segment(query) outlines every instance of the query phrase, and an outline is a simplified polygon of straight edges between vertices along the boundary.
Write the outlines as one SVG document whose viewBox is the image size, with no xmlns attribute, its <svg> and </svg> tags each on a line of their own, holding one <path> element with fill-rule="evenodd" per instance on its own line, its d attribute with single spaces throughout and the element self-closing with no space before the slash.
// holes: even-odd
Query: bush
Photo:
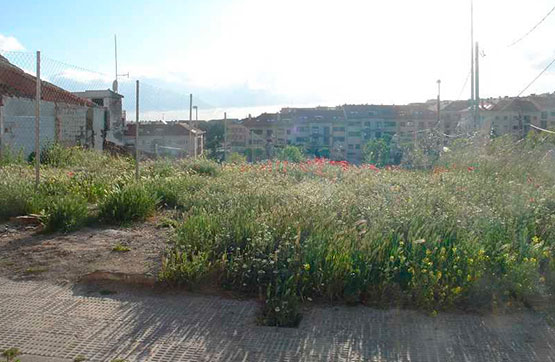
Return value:
<svg viewBox="0 0 555 362">
<path fill-rule="evenodd" d="M 32 183 L 19 177 L 15 177 L 10 170 L 6 169 L 4 173 L 0 171 L 0 220 L 5 220 L 11 217 L 23 215 L 27 214 L 30 210 L 29 200 L 30 200 L 34 192 Z"/>
<path fill-rule="evenodd" d="M 303 153 L 299 147 L 288 145 L 290 146 L 287 146 L 282 150 L 278 156 L 279 159 L 283 161 L 296 162 L 301 162 L 304 158 Z"/>
<path fill-rule="evenodd" d="M 99 215 L 104 222 L 118 224 L 122 224 L 135 221 L 143 221 L 154 213 L 157 202 L 157 198 L 140 183 L 133 183 L 128 185 L 115 187 L 99 205 L 100 212 Z"/>
<path fill-rule="evenodd" d="M 247 158 L 247 157 L 236 152 L 232 152 L 228 157 L 228 160 L 226 160 L 230 163 L 237 164 L 241 164 L 246 162 Z"/>
<path fill-rule="evenodd" d="M 299 307 L 298 298 L 296 294 L 295 285 L 292 280 L 292 278 L 284 283 L 278 280 L 274 284 L 269 284 L 267 288 L 266 299 L 262 311 L 261 319 L 259 320 L 262 325 L 282 327 L 296 327 L 299 323 L 301 319 L 301 315 L 299 311 Z"/>
<path fill-rule="evenodd" d="M 46 217 L 45 219 L 46 231 L 51 232 L 57 231 L 68 232 L 76 230 L 85 224 L 88 216 L 87 202 L 83 197 L 76 195 L 68 195 L 58 198 L 52 198 L 50 203 L 46 210 Z"/>
<path fill-rule="evenodd" d="M 210 176 L 214 176 L 218 175 L 219 168 L 219 164 L 212 160 L 209 160 L 201 157 L 194 159 L 184 159 L 181 163 L 183 168 L 188 171 L 192 171 L 195 174 Z"/>
</svg>

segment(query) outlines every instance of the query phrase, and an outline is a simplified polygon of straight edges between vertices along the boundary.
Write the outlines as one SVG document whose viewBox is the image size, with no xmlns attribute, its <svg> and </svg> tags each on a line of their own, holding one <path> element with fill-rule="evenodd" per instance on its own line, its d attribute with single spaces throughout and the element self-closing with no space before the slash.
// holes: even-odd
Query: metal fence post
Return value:
<svg viewBox="0 0 555 362">
<path fill-rule="evenodd" d="M 135 159 L 136 163 L 135 168 L 135 177 L 138 182 L 140 176 L 139 173 L 139 80 L 137 80 L 136 83 L 136 117 L 135 138 Z"/>
<path fill-rule="evenodd" d="M 36 51 L 36 87 L 35 110 L 35 190 L 37 190 L 39 185 L 40 179 L 40 113 L 41 91 L 40 68 L 40 51 Z"/>
<path fill-rule="evenodd" d="M 4 152 L 3 150 L 5 146 L 4 141 L 4 114 L 3 109 L 4 111 L 2 96 L 0 96 L 0 163 L 3 159 Z"/>
</svg>

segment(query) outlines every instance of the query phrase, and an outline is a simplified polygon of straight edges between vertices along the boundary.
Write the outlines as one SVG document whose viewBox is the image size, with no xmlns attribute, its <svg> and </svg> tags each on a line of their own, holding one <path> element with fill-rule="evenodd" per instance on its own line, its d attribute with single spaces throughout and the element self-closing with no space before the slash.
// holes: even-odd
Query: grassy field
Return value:
<svg viewBox="0 0 555 362">
<path fill-rule="evenodd" d="M 72 231 L 88 223 L 127 224 L 144 220 L 162 208 L 177 210 L 167 224 L 176 228 L 169 243 L 159 278 L 165 281 L 194 287 L 208 281 L 233 290 L 265 299 L 261 322 L 270 325 L 292 326 L 300 319 L 298 303 L 322 300 L 355 303 L 399 304 L 434 311 L 453 307 L 484 308 L 549 295 L 555 288 L 555 140 L 535 136 L 518 142 L 508 139 L 498 139 L 492 142 L 460 142 L 444 152 L 434 168 L 425 170 L 378 169 L 370 165 L 356 167 L 345 163 L 316 160 L 294 163 L 273 161 L 256 164 L 218 164 L 204 159 L 179 161 L 161 160 L 142 164 L 141 182 L 134 182 L 134 161 L 81 150 L 52 147 L 43 156 L 42 182 L 37 193 L 33 189 L 33 167 L 12 157 L 0 167 L 0 219 L 30 213 L 43 214 L 47 231 Z"/>
</svg>

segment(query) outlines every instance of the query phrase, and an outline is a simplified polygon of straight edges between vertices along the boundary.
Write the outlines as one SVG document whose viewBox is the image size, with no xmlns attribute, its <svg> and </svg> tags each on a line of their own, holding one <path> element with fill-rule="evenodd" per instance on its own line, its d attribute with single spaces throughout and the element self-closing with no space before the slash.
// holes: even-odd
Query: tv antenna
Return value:
<svg viewBox="0 0 555 362">
<path fill-rule="evenodd" d="M 117 35 L 114 34 L 115 55 L 115 79 L 113 83 L 113 91 L 117 93 L 118 91 L 118 77 L 125 77 L 129 78 L 129 72 L 124 74 L 118 74 L 118 68 L 117 49 Z"/>
</svg>

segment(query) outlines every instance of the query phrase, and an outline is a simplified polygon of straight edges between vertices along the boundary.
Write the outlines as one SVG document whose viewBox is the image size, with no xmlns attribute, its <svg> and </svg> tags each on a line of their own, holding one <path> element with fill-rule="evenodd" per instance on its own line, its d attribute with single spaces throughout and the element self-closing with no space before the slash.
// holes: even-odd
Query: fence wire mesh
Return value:
<svg viewBox="0 0 555 362">
<path fill-rule="evenodd" d="M 23 160 L 33 160 L 37 151 L 41 154 L 40 161 L 47 162 L 45 150 L 54 145 L 67 147 L 76 146 L 100 151 L 105 150 L 134 154 L 136 146 L 142 158 L 163 157 L 195 157 L 203 154 L 204 141 L 203 132 L 197 129 L 195 123 L 198 119 L 198 108 L 209 108 L 208 104 L 197 98 L 192 99 L 189 93 L 158 87 L 141 81 L 137 99 L 136 81 L 122 77 L 114 84 L 114 76 L 61 62 L 33 52 L 0 51 L 0 161 L 17 157 Z M 136 108 L 139 102 L 139 131 L 136 139 Z M 40 82 L 36 82 L 38 72 Z"/>
</svg>

